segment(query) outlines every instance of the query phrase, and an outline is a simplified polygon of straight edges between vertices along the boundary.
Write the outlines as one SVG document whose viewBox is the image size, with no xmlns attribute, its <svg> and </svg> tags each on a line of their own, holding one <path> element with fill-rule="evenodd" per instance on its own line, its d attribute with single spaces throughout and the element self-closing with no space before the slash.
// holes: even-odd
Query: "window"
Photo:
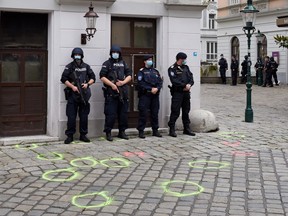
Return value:
<svg viewBox="0 0 288 216">
<path fill-rule="evenodd" d="M 240 48 L 239 39 L 237 37 L 233 37 L 231 41 L 231 55 L 235 55 L 237 60 L 239 60 L 239 46 Z"/>
<path fill-rule="evenodd" d="M 209 29 L 215 29 L 215 14 L 209 14 Z"/>
<path fill-rule="evenodd" d="M 207 42 L 207 48 L 206 57 L 207 61 L 210 61 L 217 60 L 217 42 Z"/>
<path fill-rule="evenodd" d="M 241 3 L 240 2 L 240 0 L 230 0 L 230 5 L 233 5 Z"/>
</svg>

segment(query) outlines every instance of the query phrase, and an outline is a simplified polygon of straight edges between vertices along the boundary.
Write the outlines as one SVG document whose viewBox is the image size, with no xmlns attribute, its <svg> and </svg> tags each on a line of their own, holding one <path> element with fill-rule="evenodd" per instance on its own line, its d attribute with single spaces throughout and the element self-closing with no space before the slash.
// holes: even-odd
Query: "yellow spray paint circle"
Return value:
<svg viewBox="0 0 288 216">
<path fill-rule="evenodd" d="M 42 174 L 42 178 L 48 181 L 61 182 L 66 182 L 71 181 L 75 179 L 79 176 L 79 173 L 77 172 L 72 168 L 67 168 L 65 169 L 49 170 Z M 51 175 L 55 173 L 63 173 L 61 172 L 66 172 L 74 174 L 68 178 L 58 178 L 48 177 Z"/>
<path fill-rule="evenodd" d="M 86 194 L 82 194 L 74 196 L 73 196 L 72 200 L 72 204 L 80 208 L 86 208 L 84 209 L 94 208 L 98 208 L 106 206 L 111 204 L 113 200 L 113 198 L 111 198 L 106 194 L 109 192 L 105 191 L 101 191 L 103 192 L 97 192 Z M 96 196 L 98 195 L 104 198 L 105 201 L 97 205 L 82 205 L 77 203 L 77 199 L 82 198 L 89 196 Z"/>
<path fill-rule="evenodd" d="M 100 163 L 104 166 L 111 168 L 122 168 L 129 167 L 130 163 L 131 163 L 130 161 L 123 158 L 112 158 L 108 159 L 105 159 L 100 161 Z M 111 166 L 106 163 L 109 161 L 118 161 L 122 163 L 124 164 L 122 165 L 117 165 Z"/>
<path fill-rule="evenodd" d="M 173 196 L 180 197 L 194 196 L 199 194 L 203 192 L 204 191 L 204 187 L 194 182 L 190 181 L 174 180 L 173 181 L 169 181 L 162 183 L 162 185 L 164 192 L 169 194 Z M 173 183 L 179 183 L 190 184 L 195 186 L 199 189 L 198 190 L 190 193 L 186 193 L 174 192 L 169 188 L 171 184 L 175 184 Z"/>
<path fill-rule="evenodd" d="M 71 160 L 70 163 L 72 166 L 81 168 L 82 167 L 93 167 L 97 165 L 99 163 L 96 160 L 91 157 L 82 157 L 84 158 L 79 158 Z M 92 163 L 90 164 L 86 165 L 82 165 L 76 164 L 81 161 L 89 161 Z"/>
<path fill-rule="evenodd" d="M 219 169 L 230 166 L 230 163 L 226 162 L 210 161 L 204 160 L 201 160 L 197 161 L 192 161 L 188 163 L 189 166 L 194 168 L 205 169 Z M 197 165 L 198 164 L 200 163 L 204 163 L 211 164 L 220 165 L 216 167 L 210 166 L 205 167 Z"/>
<path fill-rule="evenodd" d="M 63 154 L 57 153 L 55 152 L 53 152 L 49 154 L 52 154 L 54 158 L 48 158 L 47 155 L 43 154 L 38 154 L 37 157 L 38 159 L 43 160 L 47 160 L 51 161 L 56 160 L 63 160 L 64 157 Z"/>
<path fill-rule="evenodd" d="M 34 149 L 40 147 L 36 144 L 31 144 L 27 146 L 22 147 L 22 146 L 19 145 L 21 144 L 18 144 L 14 146 L 16 147 L 14 148 L 26 150 Z"/>
<path fill-rule="evenodd" d="M 219 135 L 225 138 L 229 138 L 227 139 L 232 138 L 245 138 L 245 135 L 242 134 L 238 132 L 229 131 L 231 132 L 220 132 Z"/>
</svg>

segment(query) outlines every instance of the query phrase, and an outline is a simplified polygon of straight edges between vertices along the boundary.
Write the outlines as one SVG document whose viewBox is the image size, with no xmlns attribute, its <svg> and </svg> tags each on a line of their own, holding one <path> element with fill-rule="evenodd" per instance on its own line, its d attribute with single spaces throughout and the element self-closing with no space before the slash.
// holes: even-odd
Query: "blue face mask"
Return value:
<svg viewBox="0 0 288 216">
<path fill-rule="evenodd" d="M 185 60 L 183 60 L 182 65 L 186 65 L 187 63 L 187 61 Z"/>
<path fill-rule="evenodd" d="M 116 60 L 117 59 L 119 58 L 119 53 L 112 53 L 112 58 Z"/>
<path fill-rule="evenodd" d="M 153 61 L 151 60 L 147 60 L 146 62 L 146 66 L 149 67 L 151 67 L 153 65 Z"/>
<path fill-rule="evenodd" d="M 81 60 L 81 56 L 79 55 L 75 55 L 74 58 L 76 60 Z"/>
</svg>

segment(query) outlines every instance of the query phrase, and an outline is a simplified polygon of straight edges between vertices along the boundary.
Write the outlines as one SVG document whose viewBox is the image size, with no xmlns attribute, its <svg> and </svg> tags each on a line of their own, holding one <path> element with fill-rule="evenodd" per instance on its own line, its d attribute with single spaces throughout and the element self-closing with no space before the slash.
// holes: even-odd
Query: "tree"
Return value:
<svg viewBox="0 0 288 216">
<path fill-rule="evenodd" d="M 288 36 L 278 35 L 278 33 L 275 37 L 274 35 L 274 39 L 277 45 L 279 45 L 279 47 L 287 48 L 288 50 Z"/>
</svg>

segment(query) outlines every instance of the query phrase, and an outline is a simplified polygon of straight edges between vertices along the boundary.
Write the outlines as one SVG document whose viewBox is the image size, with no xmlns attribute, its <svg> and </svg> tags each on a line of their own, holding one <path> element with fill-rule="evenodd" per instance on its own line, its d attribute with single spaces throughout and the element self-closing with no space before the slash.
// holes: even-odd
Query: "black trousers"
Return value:
<svg viewBox="0 0 288 216">
<path fill-rule="evenodd" d="M 226 69 L 220 69 L 220 73 L 223 85 L 224 84 L 226 84 Z"/>
<path fill-rule="evenodd" d="M 232 70 L 231 74 L 232 80 L 232 85 L 237 85 L 238 71 L 236 70 Z"/>
<path fill-rule="evenodd" d="M 144 131 L 146 124 L 148 112 L 150 111 L 151 120 L 151 124 L 152 128 L 153 131 L 158 130 L 159 126 L 158 116 L 160 104 L 159 106 L 159 94 L 153 95 L 155 94 L 148 93 L 150 94 L 145 94 L 140 96 L 139 99 L 138 107 L 139 113 L 138 125 L 137 130 L 140 131 Z"/>
<path fill-rule="evenodd" d="M 168 123 L 168 126 L 171 128 L 175 128 L 175 124 L 180 114 L 180 110 L 182 109 L 182 120 L 184 128 L 185 129 L 189 129 L 190 127 L 190 121 L 189 117 L 190 107 L 190 92 L 174 92 L 172 96 L 171 110 L 170 119 Z"/>
<path fill-rule="evenodd" d="M 90 105 L 88 101 L 85 106 L 83 103 L 75 101 L 74 97 L 71 94 L 68 98 L 68 99 L 66 107 L 66 115 L 68 118 L 67 125 L 67 129 L 64 133 L 68 136 L 73 136 L 73 135 L 76 131 L 76 122 L 77 112 L 79 117 L 80 122 L 79 127 L 79 131 L 81 135 L 86 135 L 88 132 L 88 116 L 90 112 Z"/>
<path fill-rule="evenodd" d="M 277 71 L 272 71 L 271 74 L 272 74 L 271 81 L 272 83 L 272 76 L 274 78 L 275 84 L 278 84 Z"/>
<path fill-rule="evenodd" d="M 123 99 L 122 103 L 119 99 L 119 97 L 107 96 L 105 98 L 105 102 L 104 109 L 105 119 L 104 132 L 110 132 L 113 128 L 116 118 L 118 119 L 118 125 L 119 131 L 125 131 L 128 127 L 128 109 L 129 103 L 127 99 Z"/>
</svg>

